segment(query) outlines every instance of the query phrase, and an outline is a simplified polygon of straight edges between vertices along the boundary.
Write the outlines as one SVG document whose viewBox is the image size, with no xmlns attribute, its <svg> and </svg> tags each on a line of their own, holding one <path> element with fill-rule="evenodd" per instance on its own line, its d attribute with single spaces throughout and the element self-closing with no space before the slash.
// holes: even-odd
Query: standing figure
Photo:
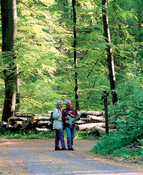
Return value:
<svg viewBox="0 0 143 175">
<path fill-rule="evenodd" d="M 63 130 L 62 115 L 61 109 L 63 105 L 64 104 L 60 101 L 58 102 L 57 103 L 57 107 L 54 109 L 53 114 L 53 120 L 54 118 L 53 125 L 53 129 L 55 129 L 55 150 L 61 150 L 66 150 L 64 138 L 64 134 L 62 128 Z M 60 149 L 59 144 L 59 140 L 61 143 L 61 145 L 62 149 Z"/>
<path fill-rule="evenodd" d="M 65 108 L 62 112 L 62 119 L 66 130 L 67 136 L 67 142 L 68 150 L 74 151 L 73 146 L 73 140 L 75 131 L 75 127 L 74 125 L 76 124 L 74 124 L 77 119 L 79 119 L 79 117 L 76 109 L 71 107 L 73 106 L 72 105 L 70 100 L 67 100 L 65 101 L 66 109 Z"/>
</svg>

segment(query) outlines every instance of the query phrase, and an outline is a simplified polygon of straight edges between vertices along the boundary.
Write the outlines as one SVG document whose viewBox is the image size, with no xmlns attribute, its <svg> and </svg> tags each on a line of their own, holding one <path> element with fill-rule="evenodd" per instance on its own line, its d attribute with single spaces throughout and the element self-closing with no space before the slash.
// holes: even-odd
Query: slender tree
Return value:
<svg viewBox="0 0 143 175">
<path fill-rule="evenodd" d="M 77 19 L 76 14 L 75 3 L 76 5 L 76 0 L 72 0 L 73 17 L 73 37 L 74 41 L 73 42 L 73 49 L 74 63 L 75 77 L 75 87 L 74 89 L 75 93 L 75 97 L 76 109 L 79 109 L 78 92 L 79 85 L 78 84 L 78 80 L 77 65 L 77 52 L 76 48 L 77 44 L 77 36 L 76 23 Z"/>
<path fill-rule="evenodd" d="M 16 96 L 16 106 L 15 110 L 16 112 L 20 112 L 20 80 L 18 68 L 17 66 L 17 84 L 16 93 L 17 91 Z"/>
<path fill-rule="evenodd" d="M 142 13 L 143 8 L 143 6 L 142 8 L 143 2 L 139 0 L 135 3 L 137 4 L 137 8 L 136 10 L 137 14 L 138 28 L 138 46 L 139 44 L 138 51 L 139 55 L 137 56 L 140 57 L 136 59 L 136 63 L 137 75 L 137 77 L 142 70 L 143 72 L 143 70 L 140 59 L 141 58 L 143 57 L 140 55 L 140 51 L 142 50 L 142 43 L 141 45 L 143 38 L 142 26 L 143 20 L 143 11 Z"/>
<path fill-rule="evenodd" d="M 138 38 L 139 44 L 142 40 L 141 41 L 142 34 L 141 30 L 142 28 L 142 10 L 141 6 L 142 8 L 140 1 L 138 3 L 137 15 L 138 21 Z"/>
<path fill-rule="evenodd" d="M 107 52 L 107 56 L 108 66 L 109 72 L 110 86 L 112 93 L 112 101 L 114 105 L 118 100 L 118 99 L 116 91 L 116 85 L 115 81 L 116 83 L 115 73 L 114 62 L 113 51 L 111 45 L 111 38 L 109 24 L 108 16 L 107 11 L 107 7 L 108 1 L 106 0 L 102 0 L 102 7 L 103 5 L 102 12 L 103 23 L 104 31 L 104 36 L 107 43 L 107 49 L 106 47 Z"/>
<path fill-rule="evenodd" d="M 4 72 L 5 91 L 5 95 L 3 112 L 2 119 L 3 121 L 7 121 L 9 117 L 14 116 L 16 99 L 16 95 L 17 79 L 17 73 L 15 61 L 15 56 L 14 49 L 16 41 L 17 25 L 17 15 L 16 4 L 16 0 L 1 0 L 1 6 L 2 26 L 2 54 L 5 67 Z"/>
</svg>

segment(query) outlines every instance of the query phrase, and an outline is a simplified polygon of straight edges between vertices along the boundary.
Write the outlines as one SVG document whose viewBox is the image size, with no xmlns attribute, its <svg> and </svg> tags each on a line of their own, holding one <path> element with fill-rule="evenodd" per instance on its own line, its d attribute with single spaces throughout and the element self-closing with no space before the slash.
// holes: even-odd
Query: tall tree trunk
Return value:
<svg viewBox="0 0 143 175">
<path fill-rule="evenodd" d="M 3 59 L 5 66 L 4 74 L 5 88 L 5 95 L 3 112 L 2 119 L 3 121 L 7 121 L 9 117 L 14 116 L 16 99 L 16 94 L 17 80 L 17 76 L 15 60 L 16 56 L 15 58 L 14 47 L 16 42 L 17 22 L 17 21 L 16 0 L 1 0 L 1 6 L 2 26 L 2 53 Z"/>
<path fill-rule="evenodd" d="M 79 105 L 78 96 L 79 98 L 78 93 L 78 85 L 79 87 L 78 83 L 78 79 L 77 66 L 77 52 L 76 48 L 77 44 L 77 37 L 76 22 L 76 11 L 75 6 L 76 0 L 72 0 L 73 17 L 73 39 L 74 37 L 73 45 L 73 49 L 74 63 L 75 77 L 75 87 L 74 89 L 75 93 L 75 97 L 76 109 L 79 110 Z"/>
<path fill-rule="evenodd" d="M 15 111 L 18 112 L 20 112 L 20 81 L 18 68 L 17 66 L 17 85 L 16 92 L 17 90 L 16 97 L 16 107 Z"/>
<path fill-rule="evenodd" d="M 108 66 L 109 72 L 110 86 L 112 93 L 112 101 L 114 105 L 118 100 L 117 94 L 116 91 L 116 86 L 115 82 L 116 82 L 115 76 L 114 61 L 113 53 L 110 43 L 111 45 L 111 40 L 110 31 L 108 19 L 107 9 L 107 5 L 108 1 L 106 0 L 102 0 L 102 7 L 103 5 L 102 12 L 103 21 L 104 33 L 105 39 L 107 43 L 107 56 Z"/>
</svg>

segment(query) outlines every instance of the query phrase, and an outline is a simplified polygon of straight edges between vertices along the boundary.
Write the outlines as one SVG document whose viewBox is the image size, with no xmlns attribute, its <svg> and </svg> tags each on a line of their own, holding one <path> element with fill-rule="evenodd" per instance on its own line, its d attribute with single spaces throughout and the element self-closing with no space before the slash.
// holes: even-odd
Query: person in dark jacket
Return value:
<svg viewBox="0 0 143 175">
<path fill-rule="evenodd" d="M 67 142 L 68 150 L 74 151 L 73 144 L 74 135 L 75 131 L 75 121 L 79 119 L 79 116 L 76 109 L 72 107 L 71 101 L 70 100 L 66 100 L 65 103 L 66 107 L 67 108 L 63 109 L 62 114 L 62 120 L 66 130 L 67 136 Z"/>
</svg>

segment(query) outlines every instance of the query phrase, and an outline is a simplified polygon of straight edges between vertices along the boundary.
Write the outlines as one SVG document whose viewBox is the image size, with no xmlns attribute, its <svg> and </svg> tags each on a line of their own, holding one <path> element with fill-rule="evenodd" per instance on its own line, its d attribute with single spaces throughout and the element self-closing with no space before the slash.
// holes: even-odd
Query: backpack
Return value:
<svg viewBox="0 0 143 175">
<path fill-rule="evenodd" d="M 52 124 L 54 120 L 53 116 L 53 112 L 52 111 L 50 117 L 50 121 Z"/>
<path fill-rule="evenodd" d="M 53 116 L 53 112 L 51 112 L 50 119 L 51 124 L 50 127 L 51 125 L 50 129 L 53 130 L 53 124 L 54 120 Z"/>
</svg>

